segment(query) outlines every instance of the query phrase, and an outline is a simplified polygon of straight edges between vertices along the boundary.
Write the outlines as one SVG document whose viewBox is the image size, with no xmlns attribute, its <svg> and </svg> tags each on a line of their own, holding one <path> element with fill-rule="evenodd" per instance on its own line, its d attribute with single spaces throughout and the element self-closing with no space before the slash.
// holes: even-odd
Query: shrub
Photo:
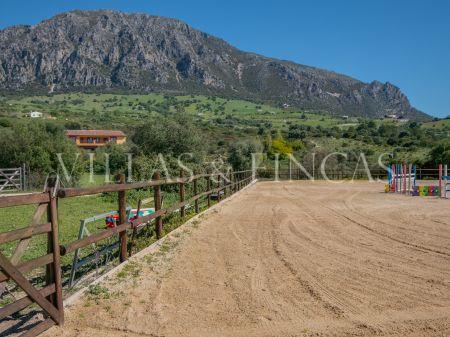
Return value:
<svg viewBox="0 0 450 337">
<path fill-rule="evenodd" d="M 81 153 L 72 141 L 69 140 L 65 135 L 62 128 L 53 123 L 47 122 L 31 121 L 33 122 L 22 122 L 14 124 L 11 128 L 0 134 L 0 167 L 16 167 L 26 163 L 32 172 L 38 173 L 41 178 L 38 183 L 40 184 L 47 174 L 54 172 L 59 172 L 62 178 L 65 178 L 61 165 L 58 159 L 58 153 L 60 153 L 65 166 L 71 175 L 71 181 L 65 181 L 66 184 L 73 184 L 77 182 L 84 171 L 84 161 Z"/>
</svg>

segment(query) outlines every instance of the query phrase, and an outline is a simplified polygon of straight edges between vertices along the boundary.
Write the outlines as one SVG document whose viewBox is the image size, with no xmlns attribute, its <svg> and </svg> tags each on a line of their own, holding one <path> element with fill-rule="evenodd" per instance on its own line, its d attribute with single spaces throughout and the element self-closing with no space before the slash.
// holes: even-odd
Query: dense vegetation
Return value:
<svg viewBox="0 0 450 337">
<path fill-rule="evenodd" d="M 392 153 L 390 160 L 406 161 L 435 167 L 437 163 L 449 163 L 449 144 L 450 120 L 446 119 L 427 123 L 403 121 L 333 118 L 323 115 L 319 112 L 285 109 L 251 102 L 213 97 L 193 96 L 88 94 L 75 93 L 30 97 L 0 97 L 0 167 L 10 167 L 27 163 L 34 174 L 40 176 L 36 181 L 40 184 L 45 174 L 62 169 L 56 153 L 64 153 L 62 160 L 74 179 L 65 183 L 76 184 L 83 173 L 89 170 L 90 162 L 86 152 L 78 150 L 64 135 L 63 129 L 92 128 L 121 129 L 128 134 L 128 142 L 122 146 L 111 144 L 95 151 L 94 167 L 95 173 L 104 173 L 108 168 L 111 174 L 127 171 L 129 155 L 133 160 L 134 179 L 149 179 L 156 168 L 174 175 L 179 170 L 178 159 L 193 169 L 210 169 L 230 165 L 236 169 L 248 168 L 251 164 L 251 153 L 264 152 L 268 161 L 273 160 L 278 153 L 278 159 L 285 160 L 291 153 L 298 160 L 307 161 L 309 153 L 316 152 L 321 158 L 332 152 L 344 152 L 349 154 L 347 160 L 335 163 L 341 167 L 351 167 L 358 159 L 360 153 L 364 153 L 371 165 L 376 166 L 379 154 Z M 36 110 L 44 113 L 44 120 L 26 118 L 25 113 Z M 109 169 L 104 163 L 109 154 Z"/>
</svg>

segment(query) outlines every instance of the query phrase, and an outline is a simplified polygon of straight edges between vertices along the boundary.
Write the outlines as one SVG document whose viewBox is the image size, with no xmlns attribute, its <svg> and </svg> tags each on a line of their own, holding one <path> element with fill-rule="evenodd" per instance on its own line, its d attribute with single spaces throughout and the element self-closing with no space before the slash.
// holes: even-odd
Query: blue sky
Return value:
<svg viewBox="0 0 450 337">
<path fill-rule="evenodd" d="M 181 19 L 194 27 L 222 38 L 241 49 L 269 56 L 323 68 L 346 74 L 367 82 L 374 80 L 388 81 L 400 87 L 414 106 L 430 114 L 442 117 L 450 115 L 450 1 L 358 0 L 329 1 L 259 0 L 219 0 L 147 0 L 71 1 L 57 0 L 35 1 L 12 1 L 0 0 L 0 28 L 18 24 L 33 24 L 61 12 L 74 9 L 114 9 L 129 12 L 142 12 Z"/>
</svg>

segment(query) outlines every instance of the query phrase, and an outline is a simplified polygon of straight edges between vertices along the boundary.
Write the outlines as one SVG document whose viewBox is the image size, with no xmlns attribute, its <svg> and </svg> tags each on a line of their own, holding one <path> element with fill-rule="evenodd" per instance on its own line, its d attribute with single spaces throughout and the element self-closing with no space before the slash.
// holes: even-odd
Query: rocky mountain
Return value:
<svg viewBox="0 0 450 337">
<path fill-rule="evenodd" d="M 74 11 L 61 14 L 33 26 L 14 26 L 0 31 L 0 88 L 7 91 L 35 90 L 58 91 L 113 91 L 195 93 L 210 94 L 268 102 L 275 104 L 288 104 L 306 109 L 323 110 L 331 114 L 376 117 L 394 114 L 417 119 L 425 119 L 427 115 L 411 107 L 407 97 L 395 85 L 375 81 L 368 84 L 347 76 L 312 67 L 270 58 L 236 49 L 225 41 L 197 30 L 178 20 L 143 14 L 129 14 L 113 11 Z"/>
</svg>

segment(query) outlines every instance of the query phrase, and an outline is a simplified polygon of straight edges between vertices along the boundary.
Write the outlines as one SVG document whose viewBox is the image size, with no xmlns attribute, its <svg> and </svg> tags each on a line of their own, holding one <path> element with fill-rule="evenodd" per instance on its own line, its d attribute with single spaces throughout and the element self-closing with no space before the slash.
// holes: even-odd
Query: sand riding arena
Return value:
<svg viewBox="0 0 450 337">
<path fill-rule="evenodd" d="M 134 256 L 121 269 L 90 289 L 66 310 L 65 326 L 51 328 L 44 336 L 194 336 L 198 337 L 227 336 L 446 336 L 450 336 L 450 205 L 447 200 L 435 198 L 416 198 L 384 193 L 382 183 L 364 183 L 296 182 L 258 182 L 167 236 L 160 247 Z"/>
</svg>

